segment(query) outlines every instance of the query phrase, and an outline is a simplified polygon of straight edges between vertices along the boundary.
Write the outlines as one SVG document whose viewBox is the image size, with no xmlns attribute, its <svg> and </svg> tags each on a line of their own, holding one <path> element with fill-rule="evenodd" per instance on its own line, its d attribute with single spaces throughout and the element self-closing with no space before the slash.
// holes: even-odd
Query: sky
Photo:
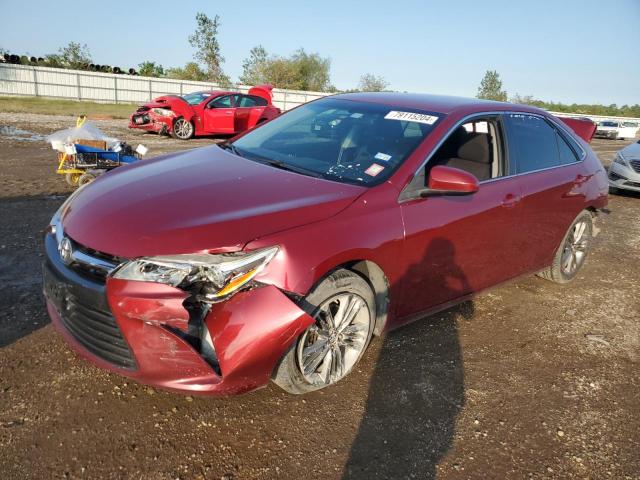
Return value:
<svg viewBox="0 0 640 480">
<path fill-rule="evenodd" d="M 474 97 L 485 70 L 498 70 L 507 94 L 532 95 L 539 99 L 571 103 L 640 104 L 640 0 L 533 0 L 529 1 L 469 0 L 333 1 L 313 2 L 283 0 L 230 2 L 218 2 L 211 0 L 155 1 L 28 0 L 20 2 L 0 0 L 0 47 L 13 53 L 43 56 L 73 41 L 87 44 L 95 62 L 129 68 L 147 60 L 158 62 L 164 66 L 181 66 L 191 60 L 194 52 L 187 39 L 195 27 L 195 15 L 198 11 L 222 17 L 219 38 L 226 72 L 235 82 L 242 71 L 242 62 L 252 47 L 261 44 L 269 53 L 287 56 L 300 47 L 331 59 L 331 81 L 339 89 L 355 88 L 363 72 L 383 76 L 393 90 Z"/>
</svg>

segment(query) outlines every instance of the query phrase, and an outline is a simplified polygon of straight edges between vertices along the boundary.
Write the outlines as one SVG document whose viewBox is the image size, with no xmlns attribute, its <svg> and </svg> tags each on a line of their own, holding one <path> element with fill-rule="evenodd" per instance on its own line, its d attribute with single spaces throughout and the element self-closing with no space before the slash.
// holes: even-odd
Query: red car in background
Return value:
<svg viewBox="0 0 640 480">
<path fill-rule="evenodd" d="M 282 112 L 272 104 L 272 85 L 259 85 L 250 89 L 247 94 L 229 91 L 203 91 L 191 93 L 183 96 L 167 95 L 159 97 L 150 102 L 140 106 L 130 117 L 129 127 L 164 134 L 169 134 L 178 139 L 186 140 L 195 136 L 225 134 L 233 135 L 247 130 L 278 115 Z"/>
<path fill-rule="evenodd" d="M 214 395 L 236 394 L 266 385 L 270 379 L 289 392 L 302 393 L 326 387 L 344 378 L 357 364 L 373 336 L 441 310 L 507 280 L 533 273 L 560 284 L 574 280 L 584 263 L 592 239 L 597 212 L 607 205 L 608 183 L 605 170 L 585 139 L 591 136 L 587 128 L 579 136 L 563 122 L 537 107 L 472 99 L 391 93 L 355 93 L 326 97 L 298 107 L 226 143 L 159 157 L 116 169 L 75 192 L 54 216 L 45 239 L 44 289 L 51 320 L 75 351 L 100 366 L 157 387 Z"/>
</svg>

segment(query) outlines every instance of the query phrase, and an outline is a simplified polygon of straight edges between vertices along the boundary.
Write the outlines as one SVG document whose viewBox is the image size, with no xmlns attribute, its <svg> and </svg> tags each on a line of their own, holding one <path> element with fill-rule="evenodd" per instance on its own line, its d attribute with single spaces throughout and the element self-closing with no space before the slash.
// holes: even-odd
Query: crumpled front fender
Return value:
<svg viewBox="0 0 640 480">
<path fill-rule="evenodd" d="M 140 382 L 167 389 L 214 395 L 228 395 L 246 392 L 267 385 L 277 363 L 296 339 L 314 320 L 279 289 L 271 285 L 261 286 L 240 292 L 223 302 L 214 304 L 205 318 L 205 324 L 210 333 L 222 375 L 218 375 L 197 349 L 167 327 L 174 327 L 186 332 L 189 314 L 182 304 L 189 294 L 179 289 L 156 283 L 124 280 L 109 278 L 106 291 L 111 310 L 136 359 L 138 368 L 134 371 L 115 370 Z M 99 365 L 114 370 L 110 365 L 85 355 Z"/>
<path fill-rule="evenodd" d="M 299 335 L 308 327 L 314 323 L 313 319 L 275 286 L 269 285 L 238 293 L 226 302 L 215 304 L 205 320 L 206 326 L 210 331 L 224 381 L 239 385 L 249 385 L 253 388 L 266 384 L 278 362 Z"/>
</svg>

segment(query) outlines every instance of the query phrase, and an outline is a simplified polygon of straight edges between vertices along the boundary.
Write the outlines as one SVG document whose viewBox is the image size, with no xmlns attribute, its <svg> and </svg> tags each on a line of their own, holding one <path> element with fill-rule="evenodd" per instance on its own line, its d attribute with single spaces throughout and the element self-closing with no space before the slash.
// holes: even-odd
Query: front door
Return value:
<svg viewBox="0 0 640 480">
<path fill-rule="evenodd" d="M 520 230 L 521 192 L 518 177 L 509 176 L 511 168 L 504 153 L 502 122 L 497 115 L 472 120 L 454 131 L 428 162 L 425 176 L 432 165 L 444 165 L 468 171 L 479 177 L 480 183 L 478 193 L 464 196 L 445 195 L 411 199 L 405 195 L 401 208 L 405 225 L 404 256 L 403 263 L 409 265 L 401 284 L 402 297 L 396 315 L 406 318 L 446 305 L 466 295 L 486 288 L 518 275 L 522 270 L 521 249 L 525 240 Z"/>
<path fill-rule="evenodd" d="M 206 133 L 217 134 L 234 133 L 235 114 L 234 95 L 225 95 L 214 99 L 207 104 L 203 112 L 203 128 Z"/>
</svg>

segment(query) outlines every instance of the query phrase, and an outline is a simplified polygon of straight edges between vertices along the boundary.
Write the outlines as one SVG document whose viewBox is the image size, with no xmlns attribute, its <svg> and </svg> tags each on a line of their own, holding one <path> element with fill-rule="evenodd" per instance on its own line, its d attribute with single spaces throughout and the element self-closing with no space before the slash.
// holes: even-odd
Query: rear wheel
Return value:
<svg viewBox="0 0 640 480">
<path fill-rule="evenodd" d="M 194 131 L 194 127 L 192 123 L 183 118 L 178 118 L 174 123 L 171 131 L 171 135 L 175 138 L 183 140 L 187 140 L 193 137 Z"/>
<path fill-rule="evenodd" d="M 575 277 L 584 263 L 592 237 L 593 227 L 593 222 L 591 213 L 587 211 L 583 211 L 574 221 L 565 236 L 555 255 L 552 265 L 537 275 L 557 283 L 568 283 Z"/>
<path fill-rule="evenodd" d="M 336 271 L 321 282 L 305 299 L 309 314 L 314 318 L 315 323 L 306 329 L 283 357 L 274 374 L 274 382 L 286 391 L 296 394 L 300 394 L 324 388 L 337 382 L 346 376 L 361 358 L 372 336 L 375 322 L 375 297 L 368 283 L 356 273 L 342 269 Z"/>
</svg>

